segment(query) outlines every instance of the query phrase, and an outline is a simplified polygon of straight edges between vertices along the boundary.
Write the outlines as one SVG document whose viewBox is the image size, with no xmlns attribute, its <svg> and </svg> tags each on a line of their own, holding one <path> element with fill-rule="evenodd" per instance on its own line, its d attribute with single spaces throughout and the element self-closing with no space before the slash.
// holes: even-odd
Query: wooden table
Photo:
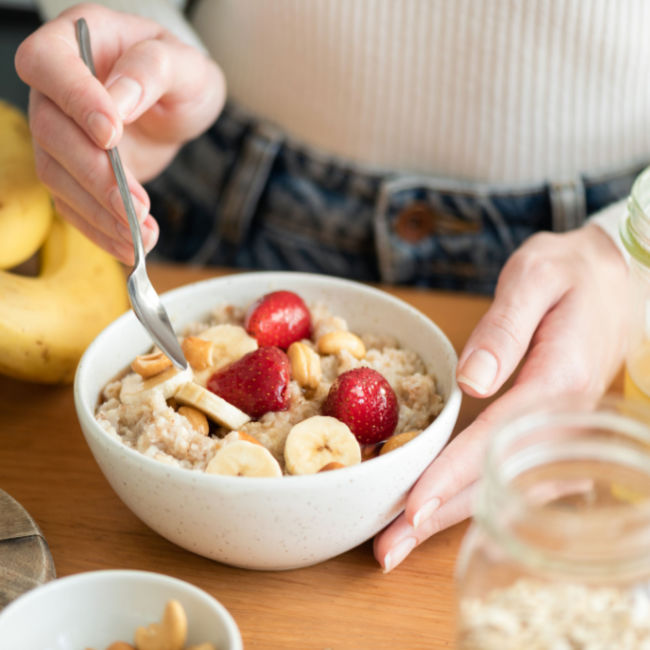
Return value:
<svg viewBox="0 0 650 650">
<path fill-rule="evenodd" d="M 240 627 L 246 649 L 412 650 L 418 648 L 453 648 L 454 606 L 453 574 L 457 551 L 467 524 L 460 524 L 431 538 L 417 549 L 392 573 L 384 575 L 373 557 L 370 542 L 334 559 L 313 567 L 283 572 L 258 572 L 228 567 L 176 547 L 145 526 L 121 502 L 105 480 L 86 445 L 75 415 L 71 386 L 38 386 L 0 377 L 0 486 L 25 507 L 40 527 L 49 545 L 58 577 L 85 571 L 114 568 L 159 571 L 191 582 L 215 596 L 231 613 Z M 386 289 L 418 308 L 441 325 L 459 353 L 471 330 L 490 303 L 486 298 L 411 289 Z M 213 271 L 180 267 L 153 267 L 152 280 L 159 292 L 217 274 Z M 482 407 L 480 401 L 464 398 L 456 431 L 463 429 Z"/>
</svg>

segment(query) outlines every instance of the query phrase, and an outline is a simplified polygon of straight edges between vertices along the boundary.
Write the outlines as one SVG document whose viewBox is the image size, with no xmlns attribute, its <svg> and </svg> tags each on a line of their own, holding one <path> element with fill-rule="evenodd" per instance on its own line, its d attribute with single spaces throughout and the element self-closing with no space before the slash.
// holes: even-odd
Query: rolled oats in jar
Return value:
<svg viewBox="0 0 650 650">
<path fill-rule="evenodd" d="M 488 449 L 473 520 L 461 546 L 456 569 L 457 601 L 457 649 L 463 650 L 650 650 L 650 427 L 646 406 L 610 396 L 596 405 L 560 404 L 548 409 L 534 409 L 513 418 L 494 431 Z"/>
</svg>

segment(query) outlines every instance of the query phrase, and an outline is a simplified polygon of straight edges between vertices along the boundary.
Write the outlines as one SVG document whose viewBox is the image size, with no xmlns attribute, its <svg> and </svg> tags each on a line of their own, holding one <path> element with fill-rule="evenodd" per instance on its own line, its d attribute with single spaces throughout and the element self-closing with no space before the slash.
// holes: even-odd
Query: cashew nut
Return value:
<svg viewBox="0 0 650 650">
<path fill-rule="evenodd" d="M 337 469 L 343 468 L 346 466 L 344 464 L 336 461 L 333 461 L 326 464 L 322 467 L 320 468 L 319 472 L 322 472 L 329 471 Z"/>
<path fill-rule="evenodd" d="M 172 366 L 172 362 L 161 350 L 143 355 L 138 355 L 134 360 L 131 365 L 132 370 L 141 375 L 145 379 L 159 374 Z"/>
<path fill-rule="evenodd" d="M 207 418 L 204 413 L 190 406 L 182 406 L 178 408 L 178 413 L 186 417 L 190 423 L 190 426 L 201 435 L 207 436 L 209 432 L 209 424 Z"/>
<path fill-rule="evenodd" d="M 317 349 L 320 354 L 329 355 L 333 355 L 345 350 L 358 359 L 362 359 L 366 354 L 366 349 L 362 340 L 354 333 L 344 330 L 337 330 L 326 333 L 317 340 Z"/>
<path fill-rule="evenodd" d="M 255 444 L 259 445 L 264 446 L 258 439 L 242 431 L 237 431 L 237 439 L 246 441 Z"/>
<path fill-rule="evenodd" d="M 137 650 L 182 650 L 187 636 L 187 617 L 181 604 L 176 600 L 169 600 L 166 605 L 160 623 L 152 623 L 146 627 L 138 627 L 135 634 L 135 643 Z"/>
<path fill-rule="evenodd" d="M 214 365 L 214 355 L 216 347 L 213 342 L 199 337 L 191 336 L 184 338 L 181 344 L 182 349 L 187 360 L 191 367 L 195 370 L 203 370 Z"/>
<path fill-rule="evenodd" d="M 361 452 L 362 462 L 369 460 L 378 456 L 380 451 L 381 444 L 374 443 L 370 444 L 361 444 Z"/>
<path fill-rule="evenodd" d="M 416 430 L 407 431 L 394 435 L 387 439 L 385 443 L 382 446 L 379 454 L 382 455 L 391 451 L 405 444 L 417 436 L 422 431 Z"/>
<path fill-rule="evenodd" d="M 322 373 L 319 355 L 307 345 L 301 342 L 294 342 L 289 347 L 287 352 L 290 362 L 292 376 L 300 386 L 314 389 L 318 386 Z"/>
</svg>

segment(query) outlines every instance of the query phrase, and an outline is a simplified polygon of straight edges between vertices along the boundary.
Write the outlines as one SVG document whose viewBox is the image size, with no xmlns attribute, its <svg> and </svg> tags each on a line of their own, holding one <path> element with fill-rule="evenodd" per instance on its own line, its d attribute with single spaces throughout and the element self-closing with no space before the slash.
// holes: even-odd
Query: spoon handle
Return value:
<svg viewBox="0 0 650 650">
<path fill-rule="evenodd" d="M 128 185 L 118 150 L 115 146 L 107 152 L 127 215 L 134 247 L 134 266 L 138 266 L 145 256 L 141 233 Z M 82 59 L 94 76 L 96 75 L 92 54 L 88 27 L 84 18 L 80 18 L 75 22 L 76 34 Z"/>
</svg>

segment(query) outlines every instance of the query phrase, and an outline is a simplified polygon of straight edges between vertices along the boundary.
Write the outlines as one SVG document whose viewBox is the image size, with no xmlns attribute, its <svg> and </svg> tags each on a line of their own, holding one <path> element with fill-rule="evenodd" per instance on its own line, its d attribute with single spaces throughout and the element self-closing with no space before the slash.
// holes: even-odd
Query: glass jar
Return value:
<svg viewBox="0 0 650 650">
<path fill-rule="evenodd" d="M 559 404 L 552 408 L 531 410 L 511 419 L 494 431 L 486 456 L 483 476 L 478 486 L 475 516 L 461 545 L 456 568 L 457 604 L 457 649 L 462 650 L 650 650 L 650 429 L 646 406 L 611 397 L 597 405 Z"/>
<path fill-rule="evenodd" d="M 626 248 L 630 254 L 630 289 L 628 315 L 629 324 L 625 368 L 624 393 L 626 397 L 640 400 L 650 403 L 650 168 L 646 168 L 636 179 L 628 199 L 626 219 L 621 230 L 621 237 Z"/>
</svg>

